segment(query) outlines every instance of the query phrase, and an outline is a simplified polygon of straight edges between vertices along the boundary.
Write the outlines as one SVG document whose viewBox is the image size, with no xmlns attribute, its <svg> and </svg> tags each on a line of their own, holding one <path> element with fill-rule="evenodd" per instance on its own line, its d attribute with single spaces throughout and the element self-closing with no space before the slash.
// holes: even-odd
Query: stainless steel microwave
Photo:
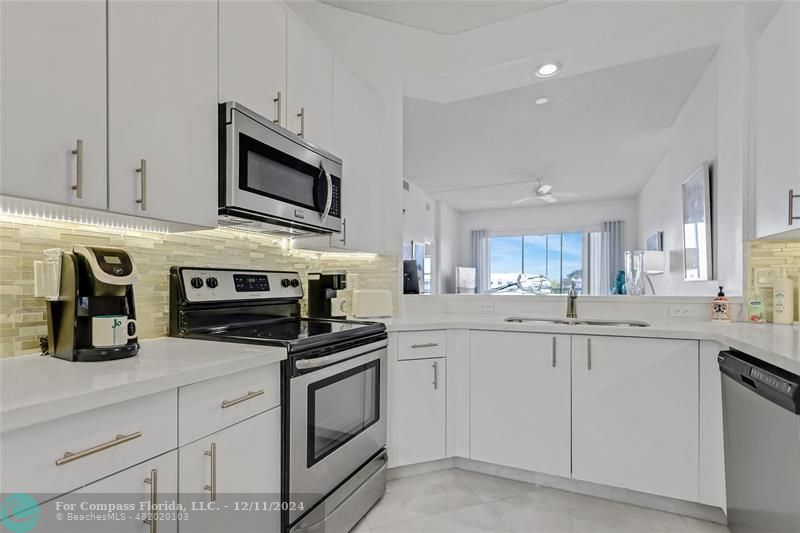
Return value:
<svg viewBox="0 0 800 533">
<path fill-rule="evenodd" d="M 225 226 L 284 236 L 295 236 L 340 232 L 342 227 L 341 199 L 342 193 L 342 160 L 306 141 L 297 135 L 234 101 L 219 105 L 219 224 Z"/>
</svg>

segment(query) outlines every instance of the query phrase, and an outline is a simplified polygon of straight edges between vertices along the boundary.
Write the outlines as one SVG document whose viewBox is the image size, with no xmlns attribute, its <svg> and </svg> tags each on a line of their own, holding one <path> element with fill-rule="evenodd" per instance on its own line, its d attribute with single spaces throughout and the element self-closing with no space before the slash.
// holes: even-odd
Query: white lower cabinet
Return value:
<svg viewBox="0 0 800 533">
<path fill-rule="evenodd" d="M 397 361 L 391 368 L 390 387 L 391 400 L 389 404 L 390 419 L 389 436 L 389 460 L 392 467 L 431 461 L 444 458 L 446 453 L 446 358 L 435 358 Z"/>
<path fill-rule="evenodd" d="M 80 533 L 84 531 L 101 531 L 101 528 L 94 529 L 87 527 L 85 521 L 65 517 L 70 505 L 75 505 L 73 513 L 77 516 L 86 517 L 93 515 L 109 515 L 99 506 L 111 504 L 116 505 L 125 504 L 134 506 L 132 510 L 116 512 L 117 518 L 107 522 L 110 531 L 117 533 L 143 533 L 156 530 L 160 533 L 175 533 L 178 529 L 174 511 L 166 511 L 175 500 L 178 490 L 178 452 L 174 450 L 85 486 L 79 489 L 59 497 L 53 502 L 42 504 L 41 521 L 34 530 L 43 533 Z M 154 528 L 144 520 L 153 519 L 148 508 L 154 501 L 160 506 L 156 513 L 156 523 Z M 81 506 L 92 505 L 96 510 L 82 509 Z M 56 512 L 61 512 L 62 519 L 56 519 Z M 61 506 L 56 508 L 56 501 Z"/>
<path fill-rule="evenodd" d="M 475 460 L 567 477 L 570 473 L 570 337 L 565 335 L 476 331 L 470 333 L 470 457 Z"/>
<path fill-rule="evenodd" d="M 238 495 L 253 495 L 246 500 L 269 501 L 280 501 L 280 408 L 277 407 L 210 435 L 179 449 L 180 484 L 180 502 L 188 508 L 193 501 L 207 504 L 213 500 L 212 491 L 218 499 L 223 495 L 228 499 L 239 500 Z M 260 529 L 265 533 L 277 533 L 280 528 L 280 512 L 260 513 Z M 190 521 L 181 524 L 181 532 L 208 531 L 208 523 L 204 521 Z M 235 529 L 236 524 L 229 523 L 230 528 Z"/>
<path fill-rule="evenodd" d="M 572 444 L 573 478 L 653 494 L 692 501 L 698 499 L 699 347 L 698 341 L 575 335 L 572 344 Z"/>
</svg>

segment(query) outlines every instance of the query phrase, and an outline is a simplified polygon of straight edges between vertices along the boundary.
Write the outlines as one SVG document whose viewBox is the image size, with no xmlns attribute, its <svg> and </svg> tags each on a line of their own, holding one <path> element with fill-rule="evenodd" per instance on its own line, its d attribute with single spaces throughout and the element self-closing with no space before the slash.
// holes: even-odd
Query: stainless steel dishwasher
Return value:
<svg viewBox="0 0 800 533">
<path fill-rule="evenodd" d="M 720 352 L 718 359 L 722 377 L 725 453 L 725 466 L 729 528 L 732 533 L 800 533 L 800 377 L 742 352 L 730 350 Z"/>
</svg>

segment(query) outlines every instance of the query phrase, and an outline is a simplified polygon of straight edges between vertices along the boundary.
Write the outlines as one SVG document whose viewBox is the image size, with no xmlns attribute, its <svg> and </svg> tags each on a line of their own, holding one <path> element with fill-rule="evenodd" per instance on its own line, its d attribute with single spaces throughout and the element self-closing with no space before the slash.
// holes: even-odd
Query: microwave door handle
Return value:
<svg viewBox="0 0 800 533">
<path fill-rule="evenodd" d="M 332 179 L 329 173 L 325 168 L 323 163 L 320 163 L 320 170 L 324 173 L 327 183 L 327 197 L 325 207 L 320 221 L 324 223 L 328 216 L 331 208 L 332 202 L 333 191 L 332 190 Z"/>
</svg>

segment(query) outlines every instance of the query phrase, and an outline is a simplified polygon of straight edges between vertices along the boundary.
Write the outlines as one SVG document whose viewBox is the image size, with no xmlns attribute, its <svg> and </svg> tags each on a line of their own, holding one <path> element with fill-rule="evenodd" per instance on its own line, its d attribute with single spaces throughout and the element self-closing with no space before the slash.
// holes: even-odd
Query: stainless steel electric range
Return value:
<svg viewBox="0 0 800 533">
<path fill-rule="evenodd" d="M 287 505 L 282 518 L 284 531 L 342 533 L 349 531 L 384 494 L 386 479 L 386 433 L 387 333 L 383 324 L 357 321 L 300 318 L 300 305 L 304 292 L 297 272 L 172 267 L 170 278 L 170 336 L 280 346 L 287 348 L 288 358 L 282 368 L 282 464 L 284 501 L 303 505 Z"/>
</svg>

